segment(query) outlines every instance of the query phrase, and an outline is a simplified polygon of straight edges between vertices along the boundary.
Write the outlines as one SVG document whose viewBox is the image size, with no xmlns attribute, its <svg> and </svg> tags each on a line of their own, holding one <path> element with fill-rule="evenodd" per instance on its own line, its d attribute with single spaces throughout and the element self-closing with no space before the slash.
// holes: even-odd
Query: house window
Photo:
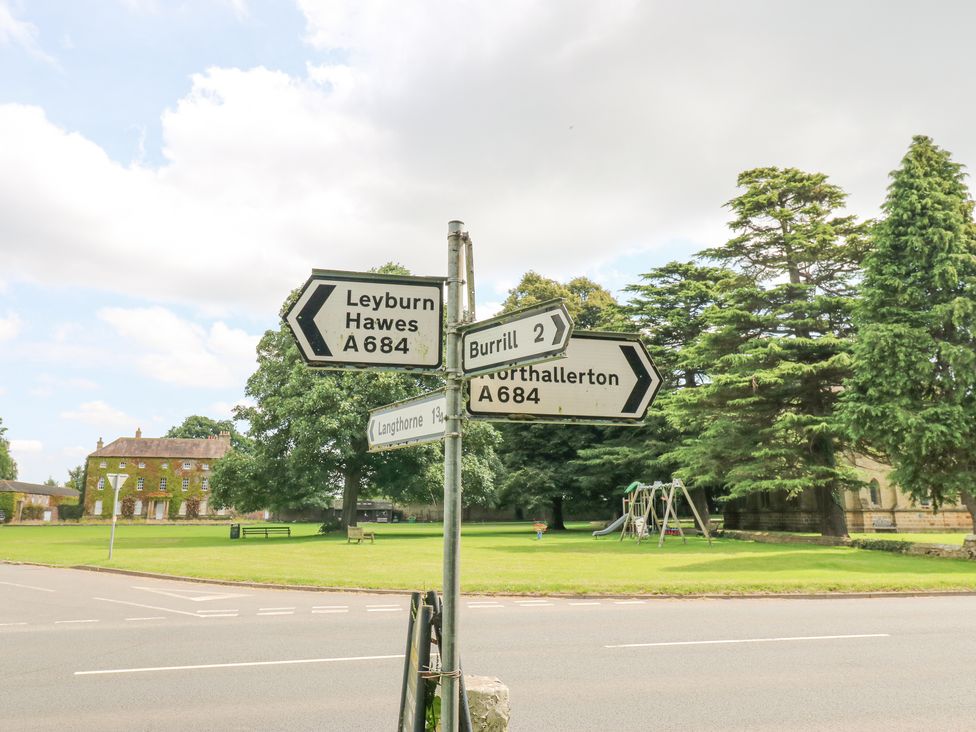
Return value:
<svg viewBox="0 0 976 732">
<path fill-rule="evenodd" d="M 104 490 L 105 484 L 105 478 L 99 478 L 97 484 L 97 489 L 100 490 Z"/>
<path fill-rule="evenodd" d="M 142 514 L 142 500 L 136 500 L 134 506 L 134 515 L 141 516 Z"/>
<path fill-rule="evenodd" d="M 183 462 L 183 468 L 184 470 L 188 470 L 191 469 L 191 463 L 189 462 Z"/>
<path fill-rule="evenodd" d="M 146 465 L 144 461 L 139 461 L 138 464 L 138 468 L 143 469 L 147 466 Z"/>
<path fill-rule="evenodd" d="M 144 490 L 144 479 L 143 477 L 139 477 L 138 479 L 137 477 L 137 482 L 136 489 L 140 491 Z"/>
<path fill-rule="evenodd" d="M 201 469 L 204 471 L 209 471 L 209 464 L 204 463 L 204 464 L 201 465 Z"/>
<path fill-rule="evenodd" d="M 182 491 L 185 492 L 188 490 L 189 486 L 189 479 L 187 478 L 183 478 L 182 481 Z"/>
<path fill-rule="evenodd" d="M 107 461 L 102 461 L 99 463 L 99 467 L 102 468 L 107 468 Z"/>
<path fill-rule="evenodd" d="M 880 506 L 880 486 L 877 479 L 872 479 L 870 482 L 868 487 L 870 499 L 870 503 L 874 506 Z"/>
<path fill-rule="evenodd" d="M 102 500 L 96 500 L 94 504 L 93 511 L 93 515 L 101 515 L 103 510 L 103 504 Z"/>
<path fill-rule="evenodd" d="M 161 464 L 161 469 L 165 470 L 169 468 L 169 464 L 166 462 L 165 462 Z"/>
<path fill-rule="evenodd" d="M 208 505 L 207 500 L 201 500 L 199 504 L 198 510 L 198 514 L 202 516 L 207 515 L 208 511 Z"/>
<path fill-rule="evenodd" d="M 119 460 L 119 468 L 120 470 L 125 467 L 125 460 Z"/>
<path fill-rule="evenodd" d="M 182 501 L 180 504 L 179 508 L 178 515 L 182 516 L 186 516 L 187 505 L 186 501 Z"/>
<path fill-rule="evenodd" d="M 163 476 L 160 480 L 160 486 L 159 486 L 161 491 L 165 491 L 167 488 L 167 478 Z"/>
<path fill-rule="evenodd" d="M 202 481 L 202 490 L 204 491 L 208 491 L 209 489 L 209 485 L 208 478 L 204 477 Z"/>
</svg>

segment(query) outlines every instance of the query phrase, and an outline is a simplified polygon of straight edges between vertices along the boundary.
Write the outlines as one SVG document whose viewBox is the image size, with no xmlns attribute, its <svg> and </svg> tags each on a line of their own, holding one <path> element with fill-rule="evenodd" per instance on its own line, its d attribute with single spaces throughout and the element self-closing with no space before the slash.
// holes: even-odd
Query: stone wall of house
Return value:
<svg viewBox="0 0 976 732">
<path fill-rule="evenodd" d="M 118 493 L 120 504 L 127 498 L 142 503 L 134 517 L 148 518 L 147 512 L 150 501 L 165 500 L 168 504 L 164 519 L 182 519 L 181 510 L 185 502 L 192 498 L 199 502 L 202 507 L 206 501 L 207 514 L 214 513 L 209 504 L 210 491 L 203 489 L 203 479 L 211 479 L 212 460 L 173 458 L 127 458 L 94 456 L 88 458 L 88 471 L 85 494 L 85 516 L 95 518 L 110 518 L 112 514 L 113 486 L 107 474 L 121 473 L 130 475 Z M 102 501 L 101 511 L 97 516 L 94 512 L 95 503 Z M 186 492 L 182 488 L 183 478 L 188 478 L 189 483 Z M 144 479 L 143 489 L 138 488 L 138 478 Z M 166 478 L 166 489 L 160 489 L 162 478 Z M 103 489 L 98 488 L 99 479 L 104 479 Z M 183 468 L 184 462 L 189 462 L 190 468 Z"/>
</svg>

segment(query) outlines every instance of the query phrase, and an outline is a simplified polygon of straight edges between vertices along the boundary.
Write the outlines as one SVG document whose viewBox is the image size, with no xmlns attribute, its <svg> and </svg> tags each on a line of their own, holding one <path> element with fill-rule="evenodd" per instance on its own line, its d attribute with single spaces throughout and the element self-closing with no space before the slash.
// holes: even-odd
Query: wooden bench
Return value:
<svg viewBox="0 0 976 732">
<path fill-rule="evenodd" d="M 891 519 L 886 517 L 876 517 L 872 519 L 872 525 L 875 531 L 880 533 L 882 532 L 897 533 L 897 528 Z"/>
<path fill-rule="evenodd" d="M 347 527 L 347 544 L 354 540 L 358 543 L 362 543 L 363 539 L 369 539 L 371 543 L 375 543 L 375 532 L 371 531 L 366 531 L 361 527 Z"/>
<path fill-rule="evenodd" d="M 271 526 L 267 527 L 263 526 L 254 526 L 250 527 L 242 527 L 242 537 L 245 537 L 250 534 L 257 535 L 263 534 L 267 538 L 272 534 L 285 534 L 290 537 L 290 527 L 284 526 Z"/>
</svg>

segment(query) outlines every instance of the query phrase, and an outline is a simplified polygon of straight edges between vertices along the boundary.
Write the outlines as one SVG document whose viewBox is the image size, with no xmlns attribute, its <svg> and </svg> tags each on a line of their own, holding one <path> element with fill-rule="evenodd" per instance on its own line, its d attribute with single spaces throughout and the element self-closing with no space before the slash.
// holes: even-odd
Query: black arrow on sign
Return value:
<svg viewBox="0 0 976 732">
<path fill-rule="evenodd" d="M 561 338 L 566 329 L 566 325 L 560 313 L 556 313 L 551 316 L 556 329 L 556 334 L 552 342 L 552 345 L 556 345 L 560 343 Z"/>
<path fill-rule="evenodd" d="M 635 412 L 652 384 L 652 377 L 639 356 L 636 347 L 632 345 L 620 345 L 621 350 L 635 374 L 637 381 L 622 409 L 623 413 L 631 413 Z"/>
<path fill-rule="evenodd" d="M 369 442 L 375 442 L 374 433 L 374 421 L 370 418 L 369 425 Z"/>
<path fill-rule="evenodd" d="M 314 321 L 314 317 L 320 310 L 322 306 L 335 289 L 335 285 L 327 284 L 320 284 L 298 314 L 297 319 L 301 329 L 316 356 L 332 357 L 332 354 Z"/>
</svg>

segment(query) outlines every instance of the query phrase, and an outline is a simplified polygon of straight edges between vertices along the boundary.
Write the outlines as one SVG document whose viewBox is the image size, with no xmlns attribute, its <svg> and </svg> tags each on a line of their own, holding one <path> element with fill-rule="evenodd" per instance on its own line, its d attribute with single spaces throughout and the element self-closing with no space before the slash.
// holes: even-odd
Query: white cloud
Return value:
<svg viewBox="0 0 976 732">
<path fill-rule="evenodd" d="M 99 318 L 111 325 L 118 334 L 135 348 L 135 360 L 142 372 L 159 381 L 186 386 L 217 388 L 226 387 L 241 387 L 255 365 L 255 348 L 259 337 L 250 335 L 242 330 L 232 328 L 219 321 L 207 328 L 179 317 L 165 307 L 147 308 L 106 308 L 99 311 Z"/>
<path fill-rule="evenodd" d="M 132 426 L 138 421 L 119 410 L 100 400 L 82 403 L 76 410 L 62 411 L 59 416 L 63 419 L 77 421 L 94 426 L 109 427 Z"/>
<path fill-rule="evenodd" d="M 234 416 L 234 409 L 239 406 L 255 406 L 256 402 L 252 399 L 248 398 L 243 398 L 235 402 L 219 401 L 212 403 L 209 408 L 208 416 L 218 419 L 232 419 Z"/>
<path fill-rule="evenodd" d="M 0 45 L 10 44 L 18 46 L 31 55 L 36 58 L 56 66 L 56 60 L 42 50 L 38 41 L 39 33 L 37 28 L 32 23 L 15 18 L 11 9 L 5 0 L 0 0 Z"/>
<path fill-rule="evenodd" d="M 26 454 L 35 454 L 43 452 L 43 444 L 40 440 L 28 439 L 12 439 L 10 442 L 10 449 L 14 456 Z"/>
<path fill-rule="evenodd" d="M 17 336 L 20 332 L 22 327 L 22 322 L 19 316 L 15 313 L 8 311 L 5 317 L 0 317 L 0 342 L 7 340 L 11 340 Z"/>
<path fill-rule="evenodd" d="M 60 128 L 33 106 L 0 104 L 0 150 L 0 241 L 11 244 L 4 252 L 4 277 L 77 282 L 145 298 L 194 303 L 199 308 L 275 313 L 289 291 L 303 282 L 312 267 L 364 269 L 395 258 L 419 274 L 444 274 L 446 221 L 457 216 L 468 221 L 477 248 L 478 284 L 515 280 L 530 267 L 556 278 L 596 271 L 626 251 L 645 251 L 649 260 L 680 239 L 688 252 L 726 239 L 724 202 L 734 195 L 736 174 L 744 168 L 772 163 L 825 171 L 852 193 L 852 209 L 872 215 L 883 197 L 887 178 L 916 131 L 930 133 L 963 163 L 976 164 L 976 142 L 967 123 L 976 115 L 976 96 L 957 92 L 970 86 L 970 69 L 952 54 L 970 46 L 974 6 L 942 4 L 922 19 L 913 3 L 886 3 L 882 25 L 872 4 L 829 2 L 830 13 L 770 4 L 594 2 L 589 0 L 407 3 L 302 1 L 309 43 L 343 62 L 312 64 L 299 76 L 268 69 L 209 69 L 193 76 L 190 90 L 162 115 L 163 166 L 119 165 L 88 139 Z M 166 363 L 145 360 L 160 377 L 174 368 L 168 353 Z M 186 384 L 188 363 L 166 378 Z M 156 2 L 128 0 L 130 5 L 155 8 Z M 221 370 L 205 358 L 204 370 Z"/>
<path fill-rule="evenodd" d="M 77 459 L 83 458 L 90 454 L 94 448 L 87 448 L 80 446 L 70 446 L 62 449 L 62 456 Z"/>
</svg>

